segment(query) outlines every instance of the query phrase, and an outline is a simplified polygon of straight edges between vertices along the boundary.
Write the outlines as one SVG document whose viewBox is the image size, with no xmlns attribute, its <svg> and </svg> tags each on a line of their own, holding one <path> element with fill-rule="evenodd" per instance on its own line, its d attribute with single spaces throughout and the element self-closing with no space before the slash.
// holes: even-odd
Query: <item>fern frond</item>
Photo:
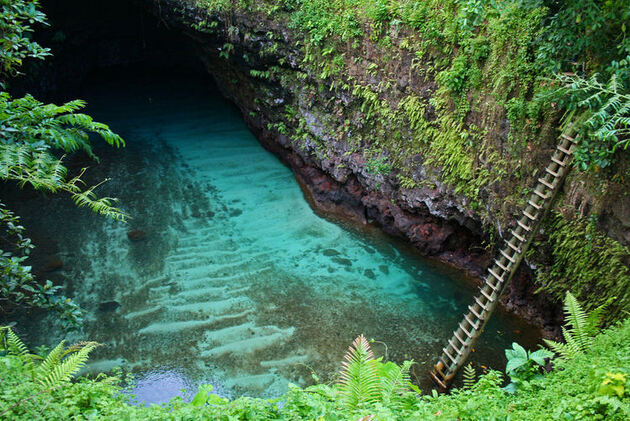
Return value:
<svg viewBox="0 0 630 421">
<path fill-rule="evenodd" d="M 41 362 L 37 368 L 36 373 L 37 378 L 43 378 L 47 377 L 60 362 L 62 357 L 62 354 L 65 343 L 66 342 L 62 340 L 58 345 L 49 352 L 45 359 Z"/>
<path fill-rule="evenodd" d="M 558 342 L 546 339 L 544 339 L 545 344 L 554 352 L 559 355 L 558 359 L 569 359 L 574 356 L 575 352 L 570 346 L 565 343 Z"/>
<path fill-rule="evenodd" d="M 571 293 L 567 291 L 565 298 L 564 308 L 567 324 L 571 326 L 566 331 L 569 337 L 565 336 L 565 340 L 569 343 L 569 341 L 574 342 L 576 347 L 578 347 L 580 351 L 584 351 L 589 347 L 592 342 L 592 338 L 589 334 L 589 328 L 587 322 L 588 318 L 586 313 L 575 297 Z"/>
<path fill-rule="evenodd" d="M 586 330 L 588 335 L 592 337 L 596 336 L 603 322 L 604 316 L 604 312 L 609 305 L 617 298 L 615 297 L 610 297 L 607 301 L 602 304 L 588 313 L 586 323 Z"/>
<path fill-rule="evenodd" d="M 6 333 L 6 350 L 8 354 L 21 357 L 25 357 L 29 355 L 29 351 L 27 347 L 21 339 L 15 334 L 11 328 L 7 328 Z"/>
<path fill-rule="evenodd" d="M 412 361 L 405 361 L 401 367 L 392 362 L 382 364 L 380 376 L 381 378 L 382 396 L 383 402 L 391 402 L 395 396 L 404 394 L 405 392 L 409 391 L 409 384 L 411 383 L 410 370 L 414 362 Z"/>
<path fill-rule="evenodd" d="M 476 382 L 476 371 L 472 364 L 473 363 L 470 363 L 464 367 L 463 376 L 463 387 L 465 390 L 469 390 L 473 388 Z"/>
<path fill-rule="evenodd" d="M 369 343 L 363 335 L 359 335 L 349 348 L 342 363 L 342 370 L 340 374 L 340 392 L 347 408 L 351 410 L 359 406 L 376 402 L 380 396 L 380 382 L 376 365 Z"/>
<path fill-rule="evenodd" d="M 99 344 L 95 342 L 88 342 L 78 351 L 69 355 L 60 363 L 53 367 L 52 371 L 44 378 L 39 380 L 46 386 L 50 388 L 59 385 L 61 382 L 70 380 L 70 378 L 84 367 L 89 358 L 89 353 L 96 348 Z"/>
</svg>

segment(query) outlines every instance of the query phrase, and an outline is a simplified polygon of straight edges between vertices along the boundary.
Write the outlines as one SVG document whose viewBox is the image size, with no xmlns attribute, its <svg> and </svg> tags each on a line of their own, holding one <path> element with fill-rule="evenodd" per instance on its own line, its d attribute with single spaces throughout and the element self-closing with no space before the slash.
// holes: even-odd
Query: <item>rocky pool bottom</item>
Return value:
<svg viewBox="0 0 630 421">
<path fill-rule="evenodd" d="M 90 164 L 91 181 L 111 178 L 98 193 L 119 197 L 121 206 L 132 216 L 128 224 L 116 223 L 74 207 L 68 199 L 23 193 L 6 203 L 19 214 L 38 248 L 31 263 L 38 274 L 67 284 L 66 292 L 88 312 L 82 331 L 70 334 L 69 341 L 96 340 L 105 345 L 93 354 L 90 371 L 106 371 L 118 366 L 135 374 L 137 400 L 149 403 L 163 402 L 180 393 L 180 389 L 194 390 L 199 383 L 211 383 L 222 396 L 276 397 L 285 392 L 289 382 L 305 386 L 314 382 L 313 373 L 323 382 L 333 381 L 348 345 L 361 333 L 372 339 L 375 352 L 394 361 L 416 360 L 412 377 L 425 390 L 432 388 L 426 373 L 473 297 L 474 287 L 455 272 L 419 257 L 410 247 L 383 234 L 378 228 L 319 217 L 309 206 L 291 171 L 257 142 L 234 107 L 221 98 L 209 80 L 185 75 L 160 78 L 141 71 L 94 77 L 83 92 L 93 117 L 110 125 L 126 139 L 127 147 L 119 151 L 99 146 L 100 166 L 74 156 L 69 164 L 77 169 Z M 500 312 L 490 322 L 472 358 L 476 365 L 504 369 L 504 350 L 514 341 L 533 347 L 540 332 L 515 318 Z M 65 336 L 53 320 L 20 320 L 21 331 L 31 345 L 56 343 Z"/>
</svg>

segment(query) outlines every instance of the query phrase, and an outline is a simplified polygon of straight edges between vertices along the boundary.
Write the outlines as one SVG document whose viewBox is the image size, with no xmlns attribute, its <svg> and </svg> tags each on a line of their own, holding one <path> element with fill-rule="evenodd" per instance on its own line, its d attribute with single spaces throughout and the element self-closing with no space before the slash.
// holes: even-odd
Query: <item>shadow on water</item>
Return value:
<svg viewBox="0 0 630 421">
<path fill-rule="evenodd" d="M 136 374 L 139 401 L 160 402 L 208 381 L 224 396 L 279 396 L 290 382 L 311 385 L 314 371 L 322 381 L 333 381 L 346 347 L 361 333 L 374 340 L 375 352 L 397 362 L 414 358 L 416 381 L 426 390 L 432 388 L 425 374 L 472 298 L 473 286 L 454 272 L 418 257 L 411 248 L 371 227 L 360 228 L 318 217 L 308 205 L 291 172 L 257 143 L 234 107 L 221 98 L 207 79 L 193 75 L 172 73 L 160 78 L 146 68 L 103 73 L 86 82 L 82 96 L 89 101 L 89 112 L 100 121 L 108 123 L 128 141 L 125 150 L 96 147 L 102 163 L 90 169 L 91 182 L 111 178 L 98 193 L 118 197 L 123 208 L 133 217 L 127 225 L 111 222 L 72 205 L 68 199 L 16 193 L 8 205 L 22 216 L 39 248 L 34 257 L 34 269 L 65 283 L 70 294 L 88 311 L 84 328 L 69 339 L 98 341 L 106 345 L 95 353 L 90 370 L 110 370 L 117 365 Z M 513 340 L 531 346 L 537 341 L 538 331 L 501 312 L 489 324 L 472 358 L 477 366 L 504 368 L 503 351 Z M 63 337 L 53 321 L 42 318 L 21 324 L 31 344 L 54 343 Z M 87 162 L 75 156 L 70 163 L 80 168 Z M 54 260 L 58 265 L 46 268 Z"/>
</svg>

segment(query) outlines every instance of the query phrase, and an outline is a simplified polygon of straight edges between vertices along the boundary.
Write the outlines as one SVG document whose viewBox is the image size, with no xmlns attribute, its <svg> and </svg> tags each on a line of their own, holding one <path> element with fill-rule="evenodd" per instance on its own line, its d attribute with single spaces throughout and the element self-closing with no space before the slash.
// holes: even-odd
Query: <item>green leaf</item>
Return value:
<svg viewBox="0 0 630 421">
<path fill-rule="evenodd" d="M 204 406 L 208 401 L 210 392 L 213 390 L 213 386 L 210 384 L 203 384 L 198 387 L 198 390 L 191 402 L 191 405 L 196 406 Z M 211 396 L 216 396 L 215 394 Z"/>
</svg>

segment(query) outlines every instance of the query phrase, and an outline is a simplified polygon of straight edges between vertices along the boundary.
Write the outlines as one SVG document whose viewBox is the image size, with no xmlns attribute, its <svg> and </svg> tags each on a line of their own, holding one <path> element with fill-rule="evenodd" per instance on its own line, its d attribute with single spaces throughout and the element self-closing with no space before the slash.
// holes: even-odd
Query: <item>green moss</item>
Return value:
<svg viewBox="0 0 630 421">
<path fill-rule="evenodd" d="M 606 313 L 606 321 L 610 323 L 627 317 L 627 311 L 630 307 L 630 270 L 624 262 L 630 254 L 630 250 L 604 234 L 595 227 L 594 219 L 568 221 L 561 214 L 552 213 L 545 222 L 544 230 L 547 234 L 546 242 L 535 244 L 534 255 L 547 264 L 538 269 L 537 280 L 541 285 L 539 290 L 547 293 L 559 301 L 563 299 L 566 290 L 570 290 L 589 309 L 593 309 L 614 297 L 613 301 Z"/>
</svg>

